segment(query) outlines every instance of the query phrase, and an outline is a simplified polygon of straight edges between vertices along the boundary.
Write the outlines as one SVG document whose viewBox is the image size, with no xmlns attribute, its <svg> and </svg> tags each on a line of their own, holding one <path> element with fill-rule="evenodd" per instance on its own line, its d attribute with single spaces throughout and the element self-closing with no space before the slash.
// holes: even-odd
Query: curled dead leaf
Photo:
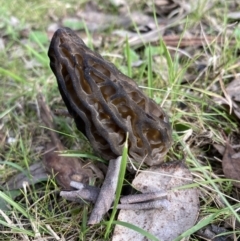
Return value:
<svg viewBox="0 0 240 241">
<path fill-rule="evenodd" d="M 237 78 L 231 82 L 226 88 L 226 92 L 224 93 L 225 97 L 226 98 L 215 98 L 215 100 L 218 104 L 223 105 L 228 105 L 230 109 L 231 112 L 231 108 L 232 109 L 235 115 L 240 119 L 240 79 L 238 78 Z"/>
<path fill-rule="evenodd" d="M 232 148 L 228 142 L 226 142 L 226 147 L 225 152 L 222 159 L 222 164 L 223 170 L 225 177 L 239 181 L 240 181 L 240 157 L 239 153 L 236 153 L 233 148 Z M 240 188 L 240 182 L 233 182 L 233 185 Z"/>
<path fill-rule="evenodd" d="M 156 166 L 140 173 L 134 180 L 132 184 L 136 189 L 144 193 L 151 192 L 155 192 L 161 190 L 167 191 L 167 197 L 163 203 L 163 208 L 158 209 L 140 210 L 121 210 L 118 217 L 119 221 L 130 223 L 154 235 L 162 241 L 167 241 L 172 240 L 194 225 L 198 216 L 199 206 L 198 192 L 196 188 L 177 190 L 172 190 L 175 188 L 192 183 L 192 176 L 187 167 L 180 162 L 173 162 L 161 165 L 157 167 Z M 126 240 L 133 241 L 137 240 L 139 241 L 147 240 L 140 234 L 131 229 L 118 225 L 117 225 L 114 231 L 113 241 L 119 241 Z"/>
</svg>

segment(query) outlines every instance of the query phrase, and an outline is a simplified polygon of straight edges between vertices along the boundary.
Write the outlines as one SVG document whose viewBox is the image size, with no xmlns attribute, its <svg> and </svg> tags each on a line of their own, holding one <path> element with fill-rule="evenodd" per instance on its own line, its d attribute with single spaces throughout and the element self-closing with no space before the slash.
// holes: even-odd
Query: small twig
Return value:
<svg viewBox="0 0 240 241">
<path fill-rule="evenodd" d="M 168 35 L 162 37 L 163 41 L 165 42 L 167 46 L 178 47 L 183 48 L 181 47 L 196 46 L 203 46 L 207 44 L 209 45 L 209 42 L 213 43 L 214 42 L 218 44 L 223 44 L 223 39 L 218 36 L 204 36 L 206 37 L 199 36 L 183 37 L 179 35 Z M 154 41 L 150 43 L 155 46 L 159 44 L 159 41 Z M 236 41 L 232 40 L 231 39 L 230 44 L 234 45 Z"/>
<path fill-rule="evenodd" d="M 159 199 L 167 196 L 167 193 L 164 191 L 158 191 L 160 192 L 145 193 L 141 194 L 137 194 L 125 196 L 120 199 L 120 202 L 123 204 L 127 204 L 143 202 L 151 200 Z"/>
<path fill-rule="evenodd" d="M 68 200 L 82 203 L 83 199 L 84 200 L 95 203 L 99 194 L 100 190 L 99 188 L 91 186 L 82 183 L 74 182 L 76 181 L 71 181 L 70 186 L 71 186 L 78 189 L 77 191 L 62 191 L 60 192 L 60 196 L 61 196 Z"/>
<path fill-rule="evenodd" d="M 119 171 L 120 171 L 121 160 L 121 156 L 116 159 L 113 159 L 109 161 L 109 165 L 107 173 L 104 181 L 94 207 L 89 219 L 88 224 L 91 225 L 99 223 L 103 217 L 105 213 L 109 210 L 114 199 L 118 180 Z"/>
<path fill-rule="evenodd" d="M 10 229 L 11 228 L 13 231 L 16 228 L 20 229 L 19 228 L 19 227 L 23 229 L 24 230 L 23 226 L 20 222 L 19 224 L 19 218 L 16 217 L 14 212 L 13 211 L 13 215 L 16 220 L 18 224 L 19 225 L 14 224 L 12 220 L 10 220 L 10 219 L 0 208 L 0 216 L 5 219 L 5 220 L 8 224 Z M 26 241 L 30 241 L 27 235 L 19 233 L 19 234 L 22 239 L 22 240 Z"/>
<path fill-rule="evenodd" d="M 86 184 L 80 182 L 72 181 L 70 182 L 70 186 L 77 189 L 77 190 L 81 190 L 85 189 L 90 191 L 91 192 L 99 193 L 100 189 L 100 188 Z"/>
<path fill-rule="evenodd" d="M 79 200 L 83 200 L 95 203 L 99 192 L 93 192 L 88 190 L 82 189 L 84 190 L 70 191 L 62 191 L 60 192 L 60 196 L 61 196 L 68 200 L 73 201 L 79 202 Z"/>
<path fill-rule="evenodd" d="M 15 227 L 19 229 L 19 228 L 25 230 L 23 223 L 21 221 L 23 220 L 19 219 L 20 218 L 16 216 L 15 212 L 12 212 L 12 214 L 17 224 L 18 225 L 14 224 L 11 220 L 12 224 L 12 229 L 16 228 Z M 27 235 L 28 234 L 24 234 L 24 231 L 21 235 L 21 233 L 19 233 L 21 238 L 25 241 L 26 239 L 26 241 L 30 241 L 30 240 Z"/>
<path fill-rule="evenodd" d="M 148 202 L 137 203 L 131 204 L 118 204 L 117 208 L 119 209 L 132 210 L 136 210 L 153 209 L 160 209 L 158 208 L 168 209 L 170 205 L 168 200 L 166 199 L 162 199 L 164 200 L 159 200 Z"/>
</svg>

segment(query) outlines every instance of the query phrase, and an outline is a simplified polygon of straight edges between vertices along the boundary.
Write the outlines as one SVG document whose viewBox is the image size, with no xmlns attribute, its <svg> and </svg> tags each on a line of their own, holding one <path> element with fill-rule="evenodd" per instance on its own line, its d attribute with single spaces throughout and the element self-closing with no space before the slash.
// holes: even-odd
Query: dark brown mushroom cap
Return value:
<svg viewBox="0 0 240 241">
<path fill-rule="evenodd" d="M 168 118 L 164 112 L 153 100 L 149 98 L 141 91 L 133 80 L 123 74 L 112 64 L 105 60 L 97 53 L 90 50 L 78 36 L 70 28 L 61 28 L 56 31 L 51 41 L 48 54 L 50 59 L 50 66 L 57 79 L 59 90 L 70 114 L 72 115 L 79 130 L 84 133 L 89 140 L 93 148 L 99 155 L 108 160 L 121 155 L 127 131 L 129 134 L 129 156 L 138 162 L 142 162 L 143 157 L 148 165 L 154 165 L 160 163 L 167 152 L 171 145 L 171 128 Z"/>
</svg>

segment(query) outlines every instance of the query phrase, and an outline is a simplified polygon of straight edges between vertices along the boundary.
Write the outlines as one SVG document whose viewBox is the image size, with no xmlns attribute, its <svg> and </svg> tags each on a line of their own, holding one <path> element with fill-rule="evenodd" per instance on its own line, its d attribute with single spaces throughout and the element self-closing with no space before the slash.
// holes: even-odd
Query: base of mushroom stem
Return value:
<svg viewBox="0 0 240 241">
<path fill-rule="evenodd" d="M 114 200 L 117 186 L 118 179 L 121 163 L 121 156 L 116 159 L 109 160 L 109 165 L 107 173 L 101 189 L 96 187 L 91 186 L 81 183 L 73 181 L 69 184 L 73 187 L 77 189 L 76 191 L 63 191 L 59 194 L 68 200 L 83 203 L 90 202 L 95 203 L 95 205 L 89 219 L 88 224 L 91 225 L 99 223 L 111 207 Z M 157 191 L 159 192 L 145 193 L 125 196 L 120 199 L 121 204 L 118 204 L 117 208 L 120 209 L 138 210 L 158 208 L 168 208 L 168 202 L 166 198 L 168 192 L 162 191 Z"/>
</svg>

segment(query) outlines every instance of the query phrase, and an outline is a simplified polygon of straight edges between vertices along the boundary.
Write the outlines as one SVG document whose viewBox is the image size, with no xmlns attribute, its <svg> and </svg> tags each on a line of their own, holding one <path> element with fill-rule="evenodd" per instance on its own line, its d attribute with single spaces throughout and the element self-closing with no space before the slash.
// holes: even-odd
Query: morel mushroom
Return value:
<svg viewBox="0 0 240 241">
<path fill-rule="evenodd" d="M 128 156 L 135 161 L 140 163 L 144 160 L 145 163 L 151 166 L 161 163 L 171 144 L 171 128 L 168 118 L 164 112 L 153 100 L 148 98 L 138 87 L 134 81 L 123 74 L 112 64 L 105 60 L 97 53 L 90 50 L 78 36 L 70 28 L 63 28 L 57 30 L 52 38 L 48 53 L 50 60 L 50 66 L 57 79 L 59 90 L 70 114 L 74 119 L 78 129 L 85 134 L 95 151 L 106 160 L 115 159 L 121 155 L 127 131 L 129 134 L 128 142 L 129 150 Z"/>
<path fill-rule="evenodd" d="M 152 100 L 147 97 L 138 87 L 134 81 L 123 74 L 112 64 L 103 59 L 99 54 L 90 50 L 78 36 L 71 29 L 65 28 L 57 30 L 52 39 L 49 51 L 50 65 L 57 79 L 60 92 L 67 107 L 69 112 L 75 120 L 78 129 L 86 135 L 95 151 L 101 156 L 107 160 L 118 157 L 121 154 L 127 131 L 129 134 L 129 156 L 140 163 L 144 157 L 147 165 L 152 165 L 160 163 L 170 146 L 171 141 L 171 128 L 167 116 L 159 106 Z"/>
</svg>

